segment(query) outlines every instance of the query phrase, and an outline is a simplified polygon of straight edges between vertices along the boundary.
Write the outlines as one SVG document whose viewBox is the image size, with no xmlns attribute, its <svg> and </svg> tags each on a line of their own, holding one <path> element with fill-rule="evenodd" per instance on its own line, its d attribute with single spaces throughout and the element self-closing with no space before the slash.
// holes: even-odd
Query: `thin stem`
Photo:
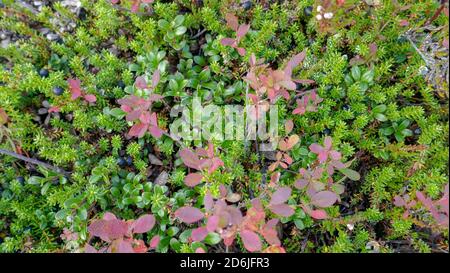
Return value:
<svg viewBox="0 0 450 273">
<path fill-rule="evenodd" d="M 58 173 L 65 175 L 69 175 L 70 173 L 60 168 L 38 160 L 21 155 L 11 151 L 3 150 L 5 149 L 0 149 L 0 154 L 4 154 L 15 158 L 21 160 L 22 160 L 35 165 L 39 165 L 46 168 L 50 169 Z"/>
</svg>

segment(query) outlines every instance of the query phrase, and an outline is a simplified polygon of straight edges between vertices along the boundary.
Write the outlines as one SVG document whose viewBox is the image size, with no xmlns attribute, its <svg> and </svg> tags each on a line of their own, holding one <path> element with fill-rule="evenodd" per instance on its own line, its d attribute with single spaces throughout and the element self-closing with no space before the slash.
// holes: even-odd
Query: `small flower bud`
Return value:
<svg viewBox="0 0 450 273">
<path fill-rule="evenodd" d="M 329 12 L 327 13 L 325 13 L 324 16 L 325 19 L 331 19 L 333 17 L 333 13 Z"/>
<path fill-rule="evenodd" d="M 318 14 L 317 16 L 316 14 L 316 19 L 320 21 L 321 19 L 322 21 L 322 15 Z"/>
</svg>

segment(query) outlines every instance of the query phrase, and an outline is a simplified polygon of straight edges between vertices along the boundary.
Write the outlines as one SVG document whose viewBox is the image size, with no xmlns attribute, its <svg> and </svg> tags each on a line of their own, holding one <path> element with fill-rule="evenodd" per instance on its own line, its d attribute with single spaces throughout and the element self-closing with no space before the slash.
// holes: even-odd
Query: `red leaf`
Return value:
<svg viewBox="0 0 450 273">
<path fill-rule="evenodd" d="M 97 100 L 95 95 L 89 94 L 88 94 L 84 96 L 84 99 L 89 102 L 92 103 L 97 101 L 95 100 Z"/>
<path fill-rule="evenodd" d="M 70 78 L 67 80 L 69 87 L 69 89 L 72 95 L 71 98 L 71 100 L 74 100 L 81 96 L 82 94 L 80 84 L 81 86 L 81 81 L 78 79 L 74 79 Z"/>
<path fill-rule="evenodd" d="M 405 200 L 401 197 L 397 195 L 397 196 L 394 197 L 394 205 L 398 207 L 402 207 L 406 205 L 406 204 Z"/>
<path fill-rule="evenodd" d="M 134 244 L 133 249 L 134 253 L 143 253 L 147 252 L 148 248 L 146 246 L 144 241 L 142 240 L 134 240 Z"/>
<path fill-rule="evenodd" d="M 291 194 L 291 188 L 287 187 L 282 187 L 277 190 L 277 191 L 273 193 L 271 198 L 270 205 L 274 205 L 281 204 L 287 201 L 289 198 Z"/>
<path fill-rule="evenodd" d="M 255 232 L 248 230 L 242 230 L 240 233 L 244 246 L 249 252 L 252 252 L 261 251 L 262 246 L 261 241 L 259 237 Z"/>
<path fill-rule="evenodd" d="M 222 38 L 224 39 L 220 39 L 222 40 L 220 41 L 222 45 L 227 46 L 233 46 L 235 43 L 235 39 L 229 38 Z"/>
<path fill-rule="evenodd" d="M 136 88 L 141 89 L 146 89 L 148 88 L 145 78 L 142 76 L 140 76 L 136 78 L 135 83 Z"/>
<path fill-rule="evenodd" d="M 210 211 L 213 208 L 214 202 L 213 198 L 210 192 L 209 191 L 205 194 L 204 198 L 203 203 L 204 201 L 204 206 L 206 210 L 206 211 Z"/>
<path fill-rule="evenodd" d="M 190 150 L 186 148 L 184 148 L 184 149 L 180 151 L 180 156 L 184 163 L 187 167 L 193 168 L 197 170 L 200 170 L 199 165 L 200 165 L 200 161 L 197 155 Z"/>
<path fill-rule="evenodd" d="M 140 114 L 139 119 L 142 123 L 146 124 L 150 124 L 150 121 L 151 117 L 149 112 L 147 111 L 143 112 L 141 112 L 141 116 Z"/>
<path fill-rule="evenodd" d="M 88 244 L 86 244 L 85 247 L 84 252 L 87 253 L 98 253 L 98 251 L 92 246 Z"/>
<path fill-rule="evenodd" d="M 318 154 L 324 150 L 323 147 L 318 144 L 314 143 L 309 146 L 310 151 L 316 154 Z"/>
<path fill-rule="evenodd" d="M 184 180 L 185 184 L 190 187 L 194 187 L 199 184 L 200 184 L 203 178 L 203 175 L 199 173 L 192 173 L 188 175 L 184 178 Z"/>
<path fill-rule="evenodd" d="M 180 208 L 175 212 L 175 216 L 181 220 L 183 222 L 189 224 L 196 222 L 202 219 L 203 219 L 204 215 L 198 208 L 190 207 L 186 206 L 181 208 Z"/>
<path fill-rule="evenodd" d="M 153 237 L 150 241 L 150 248 L 154 248 L 153 249 L 157 247 L 160 241 L 160 236 L 157 235 Z"/>
<path fill-rule="evenodd" d="M 226 187 L 222 184 L 219 186 L 219 191 L 222 198 L 226 197 L 228 193 L 228 191 Z"/>
<path fill-rule="evenodd" d="M 88 229 L 89 234 L 93 236 L 99 237 L 103 240 L 108 242 L 116 239 L 121 238 L 126 235 L 128 230 L 128 226 L 126 222 L 116 219 L 111 220 L 97 220 L 91 223 Z"/>
<path fill-rule="evenodd" d="M 285 76 L 289 78 L 287 79 L 291 78 L 292 73 L 293 69 L 299 65 L 304 59 L 306 55 L 306 53 L 307 52 L 303 51 L 302 52 L 292 57 L 291 59 L 286 66 L 284 70 Z M 295 87 L 294 88 L 295 90 Z"/>
<path fill-rule="evenodd" d="M 225 16 L 226 21 L 228 26 L 235 31 L 237 31 L 239 23 L 238 22 L 238 18 L 234 15 L 231 13 L 227 13 Z"/>
<path fill-rule="evenodd" d="M 288 217 L 292 215 L 295 212 L 293 208 L 286 204 L 279 204 L 277 205 L 272 205 L 269 207 L 272 212 L 276 214 L 284 217 Z"/>
<path fill-rule="evenodd" d="M 154 216 L 150 214 L 147 214 L 140 217 L 136 220 L 134 222 L 132 226 L 133 230 L 133 233 L 145 233 L 149 231 L 154 227 L 155 223 L 155 218 Z"/>
<path fill-rule="evenodd" d="M 114 215 L 114 214 L 110 212 L 106 212 L 103 216 L 103 218 L 101 219 L 106 220 L 114 220 L 118 218 Z"/>
<path fill-rule="evenodd" d="M 138 110 L 133 110 L 128 113 L 126 117 L 126 121 L 133 121 L 137 119 L 139 119 L 142 114 L 142 110 L 140 109 L 136 109 Z"/>
<path fill-rule="evenodd" d="M 200 227 L 193 230 L 192 231 L 191 237 L 193 241 L 203 241 L 208 234 L 206 227 Z"/>
<path fill-rule="evenodd" d="M 242 25 L 241 24 L 238 28 L 238 29 L 236 33 L 237 38 L 239 39 L 246 35 L 246 34 L 249 30 L 250 29 L 250 25 L 246 24 Z"/>
<path fill-rule="evenodd" d="M 311 203 L 316 206 L 324 208 L 332 206 L 338 199 L 338 197 L 336 194 L 336 193 L 329 191 L 323 191 L 316 193 L 311 199 Z"/>
<path fill-rule="evenodd" d="M 195 253 L 206 253 L 204 249 L 200 247 L 198 247 L 195 251 Z"/>
<path fill-rule="evenodd" d="M 219 222 L 219 217 L 214 215 L 212 217 L 211 215 L 208 219 L 206 229 L 207 227 L 208 232 L 213 232 L 217 229 Z"/>
<path fill-rule="evenodd" d="M 286 132 L 284 133 L 289 134 L 291 132 L 292 132 L 294 125 L 293 121 L 291 120 L 293 119 L 290 119 L 286 121 L 285 126 L 285 130 Z"/>
<path fill-rule="evenodd" d="M 147 124 L 140 123 L 136 123 L 138 124 L 133 125 L 128 133 L 128 135 L 132 137 L 136 137 L 140 138 L 144 135 L 147 130 L 148 126 Z"/>
<path fill-rule="evenodd" d="M 114 241 L 113 241 L 111 245 L 110 246 L 110 251 L 113 253 L 134 253 L 134 249 L 133 248 L 130 240 L 127 240 L 119 239 Z"/>
<path fill-rule="evenodd" d="M 239 47 L 238 49 L 237 47 L 237 50 L 239 54 L 239 55 L 244 56 L 245 56 L 246 52 L 247 51 L 243 48 Z"/>
<path fill-rule="evenodd" d="M 56 106 L 52 106 L 54 107 L 50 107 L 48 111 L 48 113 L 59 112 L 60 112 L 60 108 Z"/>
<path fill-rule="evenodd" d="M 160 71 L 158 70 L 156 70 L 153 75 L 152 78 L 152 88 L 154 89 L 156 87 L 160 80 Z"/>
<path fill-rule="evenodd" d="M 320 220 L 325 219 L 328 217 L 326 212 L 323 210 L 314 210 L 309 213 L 309 214 L 312 218 Z"/>
<path fill-rule="evenodd" d="M 149 126 L 149 131 L 152 136 L 156 138 L 160 138 L 163 135 L 164 131 L 158 127 L 151 125 L 153 126 Z"/>
<path fill-rule="evenodd" d="M 285 249 L 283 247 L 274 245 L 272 246 L 270 246 L 263 251 L 265 253 L 286 253 Z"/>
</svg>

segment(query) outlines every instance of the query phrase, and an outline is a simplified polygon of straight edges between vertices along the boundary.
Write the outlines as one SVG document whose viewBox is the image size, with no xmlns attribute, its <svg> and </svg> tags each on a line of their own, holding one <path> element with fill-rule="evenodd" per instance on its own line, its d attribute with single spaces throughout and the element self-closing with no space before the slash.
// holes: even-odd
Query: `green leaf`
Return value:
<svg viewBox="0 0 450 273">
<path fill-rule="evenodd" d="M 413 132 L 409 129 L 406 129 L 402 130 L 403 137 L 404 136 L 412 136 L 413 134 Z"/>
<path fill-rule="evenodd" d="M 158 25 L 162 30 L 166 30 L 169 26 L 169 22 L 163 19 L 162 19 L 158 21 Z"/>
<path fill-rule="evenodd" d="M 340 172 L 350 179 L 354 181 L 356 181 L 360 179 L 360 174 L 357 172 L 353 170 L 346 168 L 344 168 L 339 170 Z"/>
<path fill-rule="evenodd" d="M 167 231 L 167 235 L 172 237 L 176 235 L 179 231 L 179 228 L 174 226 L 172 227 L 170 227 Z"/>
<path fill-rule="evenodd" d="M 393 134 L 394 133 L 394 129 L 391 127 L 387 127 L 389 128 L 381 128 L 380 131 L 383 135 L 388 136 Z"/>
<path fill-rule="evenodd" d="M 65 220 L 67 216 L 68 211 L 64 209 L 59 210 L 55 215 L 55 218 L 58 220 Z"/>
<path fill-rule="evenodd" d="M 213 245 L 218 244 L 221 240 L 221 238 L 219 234 L 214 232 L 210 232 L 206 237 L 204 241 L 208 244 L 211 245 Z"/>
<path fill-rule="evenodd" d="M 401 124 L 399 126 L 399 130 L 401 130 L 405 129 L 410 125 L 410 121 L 406 119 L 404 120 L 403 120 Z"/>
<path fill-rule="evenodd" d="M 179 36 L 184 34 L 187 30 L 187 28 L 183 26 L 179 26 L 181 27 L 176 28 L 175 33 L 175 35 Z"/>
<path fill-rule="evenodd" d="M 176 27 L 180 26 L 184 21 L 185 17 L 182 15 L 177 15 L 173 21 L 172 22 L 173 26 Z"/>
<path fill-rule="evenodd" d="M 119 119 L 123 118 L 126 114 L 127 113 L 122 110 L 123 109 L 118 108 L 114 108 L 110 110 L 110 114 L 115 117 Z"/>
<path fill-rule="evenodd" d="M 351 86 L 354 82 L 352 77 L 348 74 L 347 74 L 344 79 L 346 84 L 348 85 L 346 86 Z"/>
<path fill-rule="evenodd" d="M 380 113 L 376 113 L 378 114 L 375 114 L 375 118 L 380 121 L 382 122 L 387 121 L 387 117 L 384 115 Z"/>
<path fill-rule="evenodd" d="M 40 185 L 41 181 L 44 178 L 36 176 L 31 176 L 27 181 L 28 184 L 35 185 Z"/>
<path fill-rule="evenodd" d="M 378 105 L 372 109 L 372 112 L 375 113 L 380 113 L 385 112 L 387 108 L 386 105 L 382 104 L 380 105 Z"/>
<path fill-rule="evenodd" d="M 170 241 L 170 246 L 174 251 L 179 252 L 181 248 L 181 244 L 176 238 L 172 238 Z"/>
<path fill-rule="evenodd" d="M 359 67 L 357 66 L 353 66 L 351 70 L 352 77 L 355 81 L 359 81 L 361 77 L 361 72 Z"/>
<path fill-rule="evenodd" d="M 45 183 L 43 187 L 41 189 L 41 195 L 45 195 L 49 188 L 51 184 L 51 182 L 46 182 L 48 183 Z"/>
<path fill-rule="evenodd" d="M 183 243 L 187 243 L 191 235 L 192 231 L 193 230 L 188 229 L 188 230 L 183 231 L 179 236 L 180 241 Z"/>
<path fill-rule="evenodd" d="M 366 71 L 363 75 L 361 79 L 363 81 L 367 83 L 372 83 L 373 81 L 374 75 L 374 71 L 372 70 L 368 70 L 370 71 Z"/>
<path fill-rule="evenodd" d="M 299 219 L 295 220 L 294 219 L 294 223 L 297 228 L 301 230 L 303 230 L 305 227 L 303 221 Z"/>
</svg>

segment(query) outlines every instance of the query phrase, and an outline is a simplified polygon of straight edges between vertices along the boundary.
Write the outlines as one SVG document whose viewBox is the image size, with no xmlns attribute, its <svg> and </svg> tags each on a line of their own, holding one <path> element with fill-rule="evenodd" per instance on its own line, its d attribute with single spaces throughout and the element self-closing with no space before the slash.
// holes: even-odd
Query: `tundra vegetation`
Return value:
<svg viewBox="0 0 450 273">
<path fill-rule="evenodd" d="M 21 1 L 1 0 L 0 5 L 0 252 L 104 252 L 217 253 L 262 252 L 266 253 L 417 252 L 448 252 L 449 204 L 448 1 L 312 0 L 176 0 Z M 246 118 L 259 118 L 271 107 L 277 107 L 277 136 L 270 138 L 274 150 L 261 149 L 263 141 L 256 139 L 225 139 L 218 137 L 182 139 L 170 135 L 173 108 L 181 106 L 192 111 L 193 98 L 200 98 L 202 106 L 251 105 L 259 107 Z M 200 119 L 209 120 L 204 111 Z"/>
</svg>

